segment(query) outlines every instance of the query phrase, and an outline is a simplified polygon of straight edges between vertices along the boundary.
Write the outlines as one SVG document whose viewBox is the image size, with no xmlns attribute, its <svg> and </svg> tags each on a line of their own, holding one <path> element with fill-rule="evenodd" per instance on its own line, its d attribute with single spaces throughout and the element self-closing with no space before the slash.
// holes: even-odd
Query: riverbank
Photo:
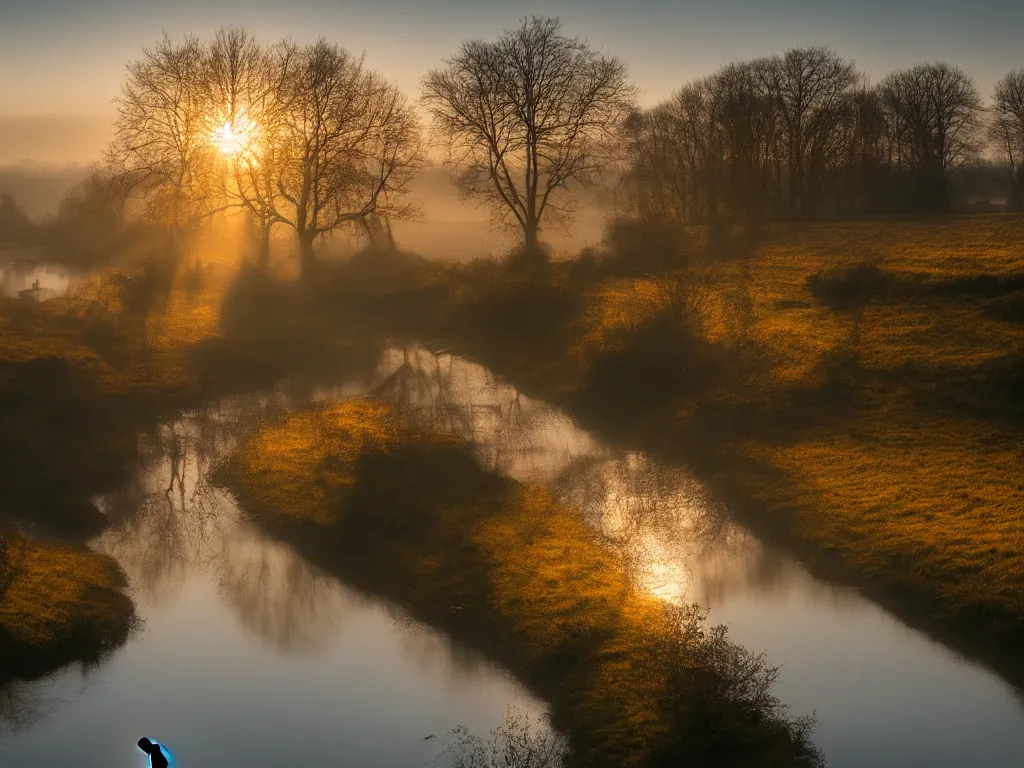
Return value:
<svg viewBox="0 0 1024 768">
<path fill-rule="evenodd" d="M 38 542 L 15 536 L 3 542 L 4 566 L 0 574 L 0 685 L 13 677 L 30 678 L 72 661 L 91 662 L 126 642 L 135 624 L 134 604 L 125 591 L 127 584 L 124 574 L 112 558 L 50 542 Z"/>
<path fill-rule="evenodd" d="M 417 619 L 438 627 L 501 663 L 551 705 L 553 725 L 568 736 L 575 765 L 669 765 L 684 760 L 713 760 L 720 765 L 810 765 L 819 762 L 804 721 L 790 721 L 770 690 L 776 673 L 765 661 L 730 643 L 721 629 L 705 629 L 696 615 L 675 609 L 632 584 L 622 561 L 600 542 L 578 511 L 557 503 L 544 486 L 524 486 L 480 468 L 469 445 L 456 438 L 412 432 L 384 402 L 351 398 L 287 416 L 282 422 L 262 425 L 216 473 L 251 517 L 349 584 L 396 602 Z"/>
<path fill-rule="evenodd" d="M 966 217 L 918 224 L 876 223 L 780 228 L 721 253 L 695 253 L 686 267 L 631 278 L 599 274 L 581 280 L 578 268 L 557 266 L 536 290 L 522 279 L 462 280 L 463 291 L 436 343 L 477 359 L 525 392 L 566 408 L 586 428 L 692 467 L 757 534 L 795 550 L 810 567 L 829 580 L 855 585 L 913 624 L 992 664 L 1021 684 L 1019 651 L 1024 644 L 1024 493 L 1019 481 L 1024 327 L 1014 313 L 1024 269 L 1021 217 Z M 526 298 L 537 303 L 525 314 Z"/>
<path fill-rule="evenodd" d="M 0 594 L 3 640 L 0 668 L 3 677 L 35 675 L 124 641 L 133 610 L 117 565 L 84 547 L 110 523 L 91 500 L 127 482 L 139 457 L 140 436 L 153 433 L 162 421 L 223 394 L 264 386 L 280 375 L 281 361 L 231 352 L 221 333 L 221 305 L 238 272 L 213 264 L 197 271 L 183 269 L 165 286 L 144 271 L 116 272 L 82 278 L 70 294 L 43 302 L 0 298 L 0 486 L 5 490 L 0 526 L 15 532 L 25 548 L 9 589 Z"/>
</svg>

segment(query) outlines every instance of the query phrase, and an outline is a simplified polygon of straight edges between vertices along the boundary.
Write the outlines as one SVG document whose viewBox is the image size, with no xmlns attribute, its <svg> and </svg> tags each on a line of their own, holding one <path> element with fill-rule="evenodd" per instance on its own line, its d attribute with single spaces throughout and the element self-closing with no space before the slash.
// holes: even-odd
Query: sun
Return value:
<svg viewBox="0 0 1024 768">
<path fill-rule="evenodd" d="M 254 128 L 251 123 L 243 119 L 236 119 L 233 123 L 229 120 L 214 130 L 211 139 L 213 145 L 224 155 L 233 158 L 250 148 L 254 132 Z"/>
</svg>

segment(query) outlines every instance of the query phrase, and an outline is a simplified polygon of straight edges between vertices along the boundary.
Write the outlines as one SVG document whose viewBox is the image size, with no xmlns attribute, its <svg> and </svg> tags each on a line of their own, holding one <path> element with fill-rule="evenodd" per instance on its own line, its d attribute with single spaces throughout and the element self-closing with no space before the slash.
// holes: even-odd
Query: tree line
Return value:
<svg viewBox="0 0 1024 768">
<path fill-rule="evenodd" d="M 1009 208 L 1024 208 L 1024 69 L 1008 73 L 996 86 L 989 120 L 975 81 L 961 69 L 942 62 L 926 63 L 892 73 L 874 86 L 848 61 L 826 47 L 791 49 L 782 55 L 729 64 L 713 75 L 685 85 L 669 99 L 649 110 L 633 112 L 625 128 L 630 164 L 628 183 L 640 212 L 687 222 L 707 222 L 722 216 L 756 219 L 809 218 L 874 213 L 948 212 L 952 201 L 950 175 L 990 146 L 1006 169 Z"/>
<path fill-rule="evenodd" d="M 553 221 L 571 222 L 578 191 L 612 176 L 624 187 L 633 214 L 695 224 L 727 218 L 800 219 L 886 212 L 940 212 L 950 209 L 950 175 L 989 148 L 1005 167 L 1009 207 L 1024 208 L 1024 69 L 1008 73 L 996 86 L 988 111 L 972 77 L 955 67 L 937 61 L 894 72 L 875 86 L 834 51 L 823 47 L 792 49 L 782 55 L 729 64 L 713 75 L 685 85 L 664 103 L 640 110 L 624 62 L 564 33 L 559 20 L 533 17 L 490 41 L 470 40 L 423 78 L 421 101 L 450 180 L 466 198 L 489 206 L 496 221 L 518 232 L 528 257 L 543 262 L 540 232 Z M 419 215 L 408 196 L 410 180 L 425 163 L 427 142 L 409 98 L 357 56 L 325 40 L 303 45 L 287 40 L 266 46 L 244 29 L 221 29 L 210 40 L 165 38 L 128 65 L 113 135 L 104 166 L 66 200 L 60 215 L 70 220 L 120 220 L 131 204 L 166 232 L 173 249 L 197 222 L 229 209 L 246 211 L 264 260 L 275 227 L 294 231 L 304 273 L 316 268 L 315 242 L 343 228 L 359 232 L 372 241 L 390 231 L 390 221 Z"/>
</svg>

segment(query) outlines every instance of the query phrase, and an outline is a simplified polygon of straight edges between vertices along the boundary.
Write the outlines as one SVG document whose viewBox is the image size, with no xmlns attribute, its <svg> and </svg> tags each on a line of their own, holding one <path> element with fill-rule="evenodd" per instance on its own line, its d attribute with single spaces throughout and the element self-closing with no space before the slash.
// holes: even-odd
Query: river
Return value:
<svg viewBox="0 0 1024 768">
<path fill-rule="evenodd" d="M 11 250 L 0 250 L 0 296 L 17 298 L 22 291 L 38 288 L 37 299 L 49 298 L 66 293 L 72 280 L 70 273 L 66 270 L 54 265 L 36 263 L 41 249 L 29 249 Z"/>
<path fill-rule="evenodd" d="M 92 546 L 117 558 L 128 574 L 144 626 L 126 646 L 91 669 L 71 666 L 41 681 L 17 684 L 0 695 L 7 722 L 0 738 L 1 768 L 52 764 L 118 768 L 142 765 L 135 741 L 145 734 L 171 745 L 178 766 L 421 766 L 438 755 L 438 737 L 459 723 L 486 735 L 510 704 L 540 717 L 545 708 L 503 671 L 379 599 L 357 593 L 247 523 L 232 499 L 206 481 L 207 471 L 261 420 L 293 407 L 294 389 L 284 384 L 274 391 L 229 398 L 164 425 L 141 443 L 142 459 L 131 484 L 97 500 L 112 525 Z M 782 666 L 777 694 L 798 714 L 817 712 L 816 738 L 831 765 L 841 768 L 920 765 L 1017 767 L 1024 764 L 1024 699 L 999 677 L 910 628 L 855 592 L 817 580 L 788 555 L 764 545 L 730 518 L 686 472 L 637 453 L 618 450 L 576 427 L 563 412 L 518 393 L 487 370 L 466 360 L 413 347 L 387 349 L 373 377 L 304 393 L 313 401 L 368 393 L 386 399 L 420 427 L 460 431 L 474 442 L 481 463 L 522 481 L 549 483 L 566 502 L 574 504 L 635 569 L 639 583 L 664 600 L 699 602 L 709 607 L 711 621 L 728 625 L 732 639 Z"/>
</svg>

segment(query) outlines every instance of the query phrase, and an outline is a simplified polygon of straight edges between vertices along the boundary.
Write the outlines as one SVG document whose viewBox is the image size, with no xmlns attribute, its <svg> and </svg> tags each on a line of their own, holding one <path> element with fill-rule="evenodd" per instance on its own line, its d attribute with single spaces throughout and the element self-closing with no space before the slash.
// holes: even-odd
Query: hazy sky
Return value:
<svg viewBox="0 0 1024 768">
<path fill-rule="evenodd" d="M 973 73 L 986 96 L 994 80 L 1009 69 L 1024 67 L 1024 0 L 660 0 L 549 0 L 545 2 L 499 3 L 463 0 L 370 0 L 288 0 L 248 2 L 223 0 L 0 0 L 0 164 L 20 159 L 60 162 L 91 159 L 104 144 L 116 93 L 127 61 L 166 31 L 175 37 L 187 31 L 205 35 L 220 25 L 247 25 L 268 41 L 285 36 L 307 41 L 322 35 L 354 50 L 365 50 L 370 64 L 415 97 L 421 75 L 469 37 L 492 37 L 530 12 L 561 16 L 567 31 L 625 59 L 648 104 L 665 97 L 686 80 L 709 73 L 728 61 L 778 52 L 793 46 L 826 43 L 853 60 L 873 78 L 923 60 L 945 59 Z"/>
</svg>

